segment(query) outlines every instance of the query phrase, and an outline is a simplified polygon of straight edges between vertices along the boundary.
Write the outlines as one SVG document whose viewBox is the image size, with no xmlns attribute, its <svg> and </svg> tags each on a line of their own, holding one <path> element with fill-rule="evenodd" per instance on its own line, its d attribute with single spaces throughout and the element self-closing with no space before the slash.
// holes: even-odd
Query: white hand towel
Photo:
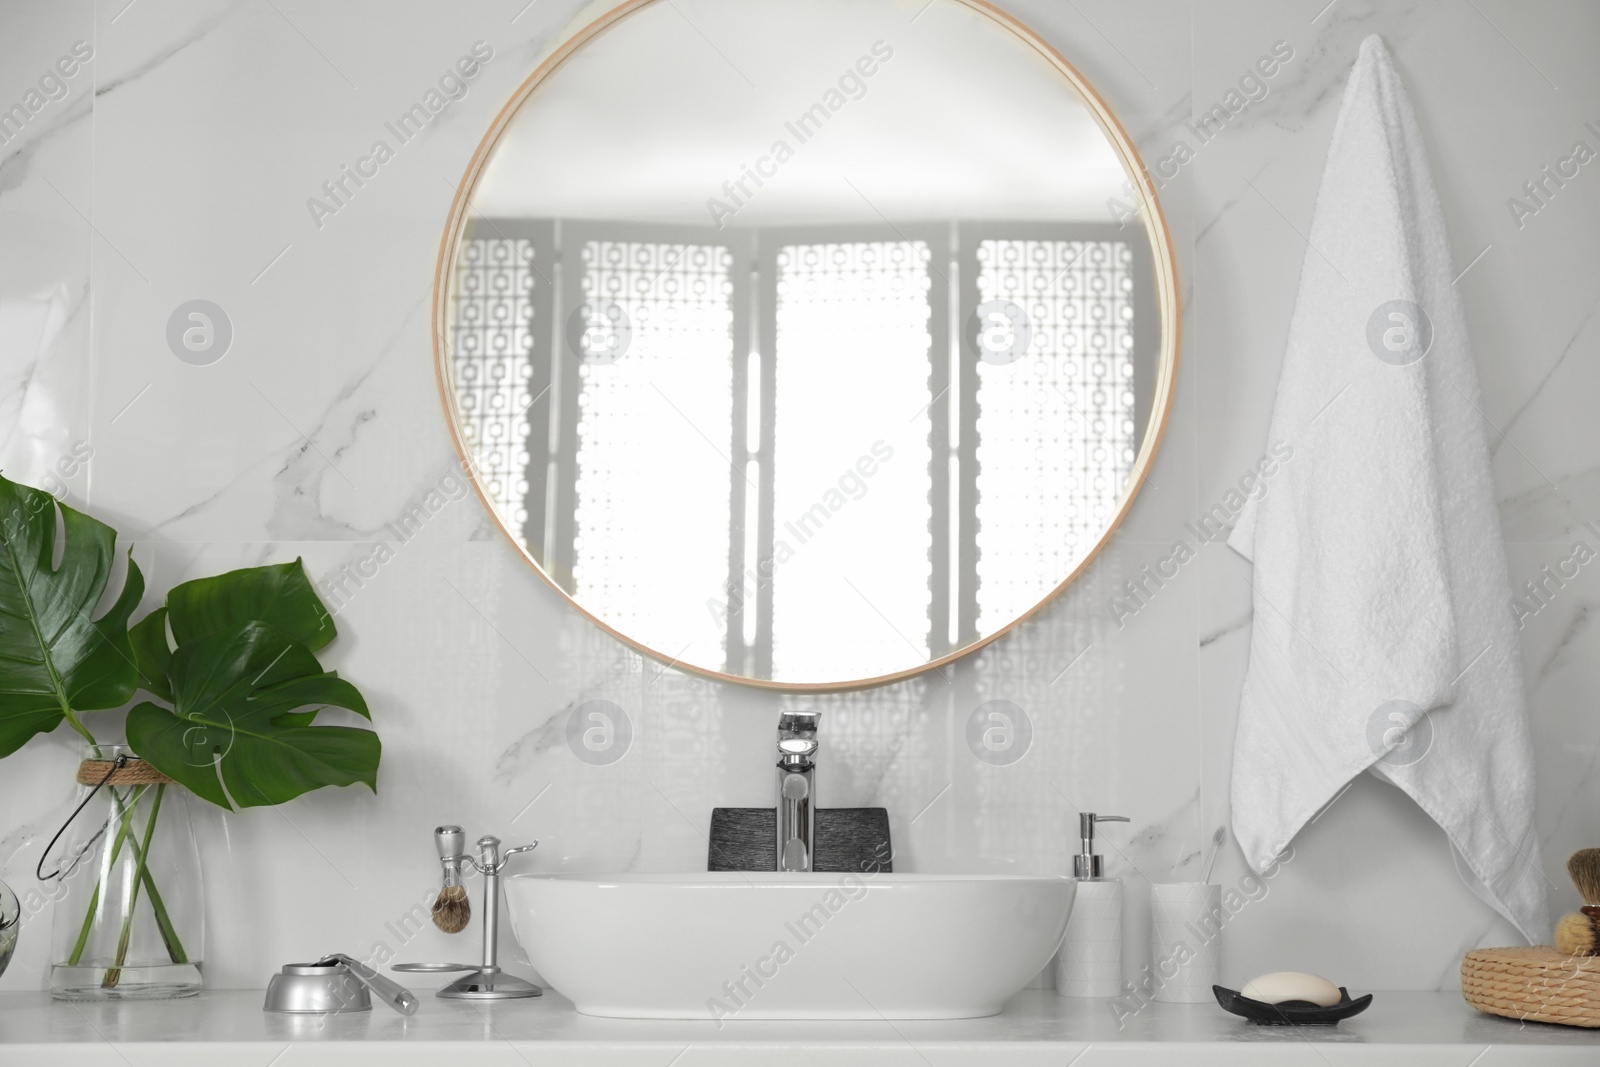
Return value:
<svg viewBox="0 0 1600 1067">
<path fill-rule="evenodd" d="M 1532 758 L 1507 570 L 1477 385 L 1441 211 L 1412 109 L 1380 37 L 1365 39 L 1343 97 L 1318 198 L 1271 421 L 1270 439 L 1294 449 L 1266 492 L 1248 501 L 1228 542 L 1254 564 L 1254 619 L 1233 760 L 1232 811 L 1234 829 L 1250 863 L 1263 871 L 1303 826 L 1357 774 L 1369 768 L 1407 793 L 1444 829 L 1456 853 L 1457 868 L 1474 891 L 1534 942 L 1549 935 L 1545 881 L 1535 827 Z"/>
</svg>

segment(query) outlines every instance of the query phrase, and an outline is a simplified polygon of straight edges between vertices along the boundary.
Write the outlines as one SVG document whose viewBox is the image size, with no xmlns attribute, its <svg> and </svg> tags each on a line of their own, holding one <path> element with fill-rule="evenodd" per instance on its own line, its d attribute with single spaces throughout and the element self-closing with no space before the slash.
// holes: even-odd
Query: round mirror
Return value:
<svg viewBox="0 0 1600 1067">
<path fill-rule="evenodd" d="M 441 385 L 462 456 L 500 525 L 552 585 L 607 631 L 663 662 L 705 675 L 778 688 L 845 688 L 884 683 L 947 661 L 1000 636 L 1073 579 L 1124 515 L 1154 452 L 1172 395 L 1177 327 L 1173 256 L 1153 192 L 1125 132 L 1077 72 L 1038 38 L 981 0 L 638 0 L 606 13 L 555 52 L 525 83 L 488 132 L 460 187 L 440 254 L 433 329 Z"/>
</svg>

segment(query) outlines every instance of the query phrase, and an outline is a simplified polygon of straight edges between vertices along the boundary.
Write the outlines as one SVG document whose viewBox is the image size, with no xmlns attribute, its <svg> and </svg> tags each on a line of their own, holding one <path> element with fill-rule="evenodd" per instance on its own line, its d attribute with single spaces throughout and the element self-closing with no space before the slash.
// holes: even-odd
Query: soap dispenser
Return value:
<svg viewBox="0 0 1600 1067">
<path fill-rule="evenodd" d="M 1118 879 L 1105 879 L 1102 873 L 1102 857 L 1094 851 L 1095 825 L 1104 822 L 1130 822 L 1127 817 L 1091 813 L 1079 813 L 1080 831 L 1080 851 L 1073 861 L 1076 892 L 1067 928 L 1056 961 L 1055 975 L 1057 995 L 1068 997 L 1116 997 L 1122 992 L 1122 882 Z"/>
</svg>

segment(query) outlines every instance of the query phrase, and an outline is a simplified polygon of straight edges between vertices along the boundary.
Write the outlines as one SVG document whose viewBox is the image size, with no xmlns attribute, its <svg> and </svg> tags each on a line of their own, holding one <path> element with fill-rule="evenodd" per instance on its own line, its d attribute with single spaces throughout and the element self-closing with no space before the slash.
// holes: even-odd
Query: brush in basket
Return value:
<svg viewBox="0 0 1600 1067">
<path fill-rule="evenodd" d="M 1567 868 L 1586 904 L 1579 912 L 1565 916 L 1557 926 L 1554 946 L 1476 949 L 1466 955 L 1461 968 L 1462 993 L 1469 1004 L 1483 1012 L 1514 1019 L 1600 1029 L 1600 849 L 1584 849 L 1571 856 Z"/>
<path fill-rule="evenodd" d="M 1556 926 L 1554 944 L 1557 951 L 1570 956 L 1589 956 L 1600 955 L 1600 847 L 1576 851 L 1568 860 L 1568 871 L 1586 904 L 1579 911 L 1564 916 Z"/>
</svg>

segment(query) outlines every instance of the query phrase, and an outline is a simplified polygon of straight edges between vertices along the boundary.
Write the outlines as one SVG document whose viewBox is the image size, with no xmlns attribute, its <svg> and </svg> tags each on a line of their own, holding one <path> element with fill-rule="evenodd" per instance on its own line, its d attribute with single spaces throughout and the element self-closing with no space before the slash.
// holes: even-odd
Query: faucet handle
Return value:
<svg viewBox="0 0 1600 1067">
<path fill-rule="evenodd" d="M 790 733 L 815 734 L 820 717 L 820 712 L 814 711 L 787 711 L 780 714 L 779 732 Z"/>
<path fill-rule="evenodd" d="M 820 713 L 815 711 L 786 711 L 780 716 L 777 744 L 780 768 L 797 768 L 810 767 L 810 760 L 818 752 L 817 727 Z"/>
<path fill-rule="evenodd" d="M 805 770 L 814 765 L 810 762 L 820 749 L 817 737 L 818 711 L 789 711 L 780 716 L 777 742 L 778 768 L 788 770 Z"/>
</svg>

